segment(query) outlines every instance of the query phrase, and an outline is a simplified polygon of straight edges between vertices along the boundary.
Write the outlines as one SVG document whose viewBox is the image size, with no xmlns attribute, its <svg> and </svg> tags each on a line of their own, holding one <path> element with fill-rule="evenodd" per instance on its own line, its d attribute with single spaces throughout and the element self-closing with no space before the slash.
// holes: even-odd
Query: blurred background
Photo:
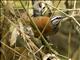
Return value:
<svg viewBox="0 0 80 60">
<path fill-rule="evenodd" d="M 1 60 L 49 60 L 47 59 L 51 60 L 51 58 L 45 55 L 49 54 L 53 54 L 55 55 L 55 59 L 54 59 L 54 55 L 53 57 L 53 60 L 67 60 L 71 59 L 72 60 L 80 60 L 80 1 L 78 0 L 39 0 L 15 0 L 17 1 L 13 0 L 10 1 L 6 0 L 1 0 L 0 5 L 0 37 L 0 52 Z M 37 38 L 35 35 L 35 31 L 39 32 L 34 23 L 33 20 L 37 18 L 37 17 L 44 16 L 52 17 L 53 16 L 60 16 L 58 15 L 62 16 L 66 16 L 65 17 L 60 23 L 59 30 L 54 36 L 54 34 L 44 37 L 40 36 L 40 33 Z M 39 38 L 42 37 L 41 39 Z M 43 44 L 42 42 L 43 40 Z M 47 57 L 44 57 L 45 56 Z"/>
</svg>

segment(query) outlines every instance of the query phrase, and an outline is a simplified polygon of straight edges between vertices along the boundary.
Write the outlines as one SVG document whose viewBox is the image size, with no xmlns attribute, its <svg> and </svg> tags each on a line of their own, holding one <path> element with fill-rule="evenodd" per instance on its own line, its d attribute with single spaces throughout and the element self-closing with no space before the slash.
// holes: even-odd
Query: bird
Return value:
<svg viewBox="0 0 80 60">
<path fill-rule="evenodd" d="M 48 5 L 45 3 L 44 2 L 38 2 L 34 4 L 34 6 L 33 6 L 33 15 L 32 16 L 33 16 L 33 20 L 39 29 L 41 33 L 43 30 L 44 29 L 44 32 L 42 33 L 44 36 L 52 35 L 52 34 L 56 34 L 58 31 L 59 30 L 59 24 L 60 22 L 63 19 L 63 16 L 52 16 L 52 13 Z M 35 34 L 34 34 L 35 36 L 39 36 L 40 34 L 34 30 Z M 46 28 L 44 29 L 44 27 L 46 26 Z M 47 14 L 45 15 L 46 12 Z M 47 27 L 46 24 L 47 24 Z M 50 17 L 52 17 L 50 18 Z M 47 13 L 48 12 L 48 13 Z"/>
<path fill-rule="evenodd" d="M 63 16 L 54 16 L 50 19 L 50 17 L 47 16 L 39 16 L 39 17 L 35 17 L 34 20 L 33 20 L 36 25 L 40 31 L 41 33 L 43 30 L 44 29 L 44 32 L 42 33 L 44 36 L 53 35 L 56 34 L 58 31 L 59 30 L 59 24 L 61 20 L 64 18 Z M 39 33 L 35 31 L 35 36 L 39 36 Z M 44 27 L 46 28 L 44 29 Z M 48 24 L 46 25 L 46 24 Z M 46 27 L 45 27 L 46 26 Z"/>
</svg>

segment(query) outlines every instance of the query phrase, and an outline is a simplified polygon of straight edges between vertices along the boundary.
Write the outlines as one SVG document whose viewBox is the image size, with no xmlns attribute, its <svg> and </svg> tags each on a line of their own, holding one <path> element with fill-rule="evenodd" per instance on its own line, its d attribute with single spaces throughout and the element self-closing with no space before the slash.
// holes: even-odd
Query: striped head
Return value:
<svg viewBox="0 0 80 60">
<path fill-rule="evenodd" d="M 51 21 L 52 25 L 58 25 L 60 21 L 65 17 L 62 16 L 55 16 L 51 18 Z"/>
<path fill-rule="evenodd" d="M 54 16 L 56 17 L 52 17 L 51 22 L 52 28 L 55 33 L 57 33 L 59 29 L 59 25 L 60 21 L 65 17 L 61 16 Z"/>
</svg>

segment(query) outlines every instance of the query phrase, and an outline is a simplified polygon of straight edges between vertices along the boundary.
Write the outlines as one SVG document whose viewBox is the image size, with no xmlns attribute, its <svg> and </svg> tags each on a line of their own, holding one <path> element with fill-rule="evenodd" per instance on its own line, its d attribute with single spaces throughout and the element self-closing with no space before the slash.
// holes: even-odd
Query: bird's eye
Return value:
<svg viewBox="0 0 80 60">
<path fill-rule="evenodd" d="M 63 16 L 59 16 L 54 19 L 61 19 L 62 17 Z"/>
<path fill-rule="evenodd" d="M 62 19 L 64 17 L 62 16 L 54 16 L 56 17 L 52 17 L 51 21 L 58 19 Z"/>
<path fill-rule="evenodd" d="M 57 24 L 63 19 L 63 16 L 55 16 L 57 17 L 53 17 L 51 20 L 52 24 L 56 25 Z"/>
<path fill-rule="evenodd" d="M 45 9 L 45 7 L 42 8 Z"/>
</svg>

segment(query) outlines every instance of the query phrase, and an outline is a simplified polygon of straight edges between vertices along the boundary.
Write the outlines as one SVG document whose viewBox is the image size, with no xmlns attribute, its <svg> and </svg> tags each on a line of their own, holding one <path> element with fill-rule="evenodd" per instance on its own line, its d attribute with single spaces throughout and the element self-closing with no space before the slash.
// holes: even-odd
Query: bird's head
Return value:
<svg viewBox="0 0 80 60">
<path fill-rule="evenodd" d="M 58 32 L 60 25 L 59 24 L 61 20 L 63 20 L 64 17 L 62 16 L 56 16 L 51 18 L 51 23 L 53 31 L 55 31 L 55 33 Z"/>
<path fill-rule="evenodd" d="M 64 17 L 65 16 L 55 16 L 51 18 L 51 23 L 54 25 L 58 25 L 60 22 Z"/>
</svg>

